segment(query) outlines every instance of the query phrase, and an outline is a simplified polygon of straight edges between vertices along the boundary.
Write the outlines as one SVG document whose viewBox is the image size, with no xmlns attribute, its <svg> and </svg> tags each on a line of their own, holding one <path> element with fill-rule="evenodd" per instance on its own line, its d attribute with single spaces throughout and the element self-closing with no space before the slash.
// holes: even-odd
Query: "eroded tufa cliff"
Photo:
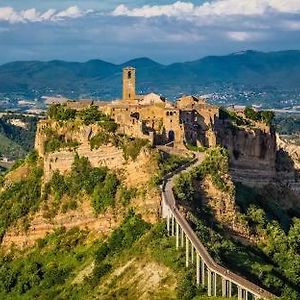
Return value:
<svg viewBox="0 0 300 300">
<path fill-rule="evenodd" d="M 260 122 L 245 126 L 236 126 L 226 120 L 220 120 L 216 127 L 217 143 L 227 149 L 230 154 L 230 173 L 234 181 L 241 182 L 250 186 L 262 186 L 271 183 L 276 176 L 276 153 L 277 149 L 275 132 L 273 128 Z"/>
</svg>

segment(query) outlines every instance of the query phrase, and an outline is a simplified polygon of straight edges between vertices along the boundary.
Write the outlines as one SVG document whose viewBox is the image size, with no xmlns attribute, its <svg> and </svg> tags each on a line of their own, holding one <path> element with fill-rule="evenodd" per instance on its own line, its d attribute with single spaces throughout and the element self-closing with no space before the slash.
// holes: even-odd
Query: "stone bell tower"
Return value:
<svg viewBox="0 0 300 300">
<path fill-rule="evenodd" d="M 135 82 L 136 76 L 136 72 L 135 68 L 131 67 L 127 67 L 123 69 L 123 101 L 134 101 L 136 98 Z"/>
</svg>

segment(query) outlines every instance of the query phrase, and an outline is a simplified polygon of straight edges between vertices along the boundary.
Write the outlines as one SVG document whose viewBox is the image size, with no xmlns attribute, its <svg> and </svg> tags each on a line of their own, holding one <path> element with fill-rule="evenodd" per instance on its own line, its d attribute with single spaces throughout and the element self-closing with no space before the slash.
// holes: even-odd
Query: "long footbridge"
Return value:
<svg viewBox="0 0 300 300">
<path fill-rule="evenodd" d="M 223 267 L 214 261 L 189 224 L 181 212 L 179 211 L 173 191 L 174 183 L 175 178 L 182 172 L 187 172 L 192 168 L 201 163 L 201 159 L 196 158 L 187 165 L 183 166 L 166 176 L 162 185 L 162 217 L 167 220 L 167 230 L 170 235 L 176 237 L 176 248 L 185 247 L 186 259 L 186 267 L 196 267 L 195 273 L 197 286 L 201 284 L 207 288 L 208 296 L 220 296 L 230 298 L 237 294 L 238 300 L 267 299 L 277 298 L 274 295 L 253 283 Z"/>
</svg>

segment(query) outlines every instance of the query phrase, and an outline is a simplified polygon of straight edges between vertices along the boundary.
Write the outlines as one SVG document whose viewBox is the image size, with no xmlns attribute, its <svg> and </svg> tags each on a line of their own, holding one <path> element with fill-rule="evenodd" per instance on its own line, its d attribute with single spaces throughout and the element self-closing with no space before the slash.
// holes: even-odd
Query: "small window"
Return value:
<svg viewBox="0 0 300 300">
<path fill-rule="evenodd" d="M 131 79 L 132 75 L 131 71 L 129 71 L 128 74 L 128 79 Z"/>
<path fill-rule="evenodd" d="M 131 94 L 129 92 L 128 98 L 130 99 L 131 98 Z"/>
<path fill-rule="evenodd" d="M 170 112 L 170 116 L 174 115 L 173 114 L 173 112 Z"/>
<path fill-rule="evenodd" d="M 169 112 L 167 110 L 166 115 L 169 116 Z"/>
</svg>

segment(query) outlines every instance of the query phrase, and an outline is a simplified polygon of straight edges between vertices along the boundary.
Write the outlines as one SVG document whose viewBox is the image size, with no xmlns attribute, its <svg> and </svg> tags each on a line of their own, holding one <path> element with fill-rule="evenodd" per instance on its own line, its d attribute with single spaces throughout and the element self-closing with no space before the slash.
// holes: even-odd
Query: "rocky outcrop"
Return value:
<svg viewBox="0 0 300 300">
<path fill-rule="evenodd" d="M 5 235 L 2 242 L 2 247 L 7 248 L 15 244 L 19 248 L 24 248 L 32 245 L 39 239 L 44 238 L 47 234 L 53 232 L 56 228 L 65 227 L 66 229 L 70 229 L 74 227 L 78 227 L 82 229 L 87 229 L 98 236 L 105 236 L 112 230 L 117 227 L 120 221 L 112 211 L 108 211 L 102 215 L 95 215 L 88 199 L 84 199 L 83 201 L 77 209 L 66 213 L 59 213 L 52 219 L 46 218 L 44 215 L 45 211 L 43 209 L 30 217 L 30 226 L 26 231 L 20 222 L 8 230 Z"/>
<path fill-rule="evenodd" d="M 93 167 L 106 166 L 111 169 L 117 169 L 123 168 L 125 164 L 125 160 L 123 156 L 123 151 L 113 146 L 103 146 L 96 150 L 91 150 L 89 145 L 82 144 L 77 149 L 72 151 L 68 150 L 64 150 L 48 154 L 44 156 L 44 176 L 46 181 L 49 181 L 55 171 L 59 171 L 61 174 L 66 173 L 71 170 L 71 167 L 73 163 L 76 152 L 80 157 L 87 157 Z"/>
<path fill-rule="evenodd" d="M 230 154 L 230 173 L 234 181 L 238 181 L 251 186 L 263 186 L 273 181 L 276 176 L 276 152 L 277 148 L 275 131 L 271 128 L 263 124 L 259 124 L 253 128 L 249 127 L 235 127 L 225 121 L 219 123 L 216 129 L 217 143 L 226 148 Z"/>
</svg>

